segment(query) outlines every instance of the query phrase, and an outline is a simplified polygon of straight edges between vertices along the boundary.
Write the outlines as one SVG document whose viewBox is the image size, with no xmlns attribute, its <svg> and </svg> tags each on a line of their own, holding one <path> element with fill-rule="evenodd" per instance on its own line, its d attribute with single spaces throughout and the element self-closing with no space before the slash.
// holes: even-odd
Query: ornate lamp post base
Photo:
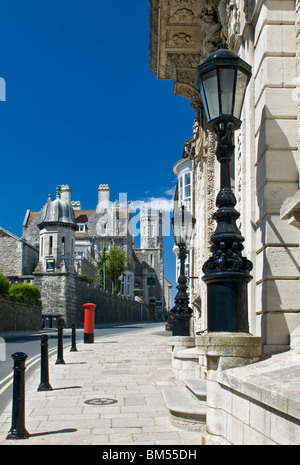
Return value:
<svg viewBox="0 0 300 465">
<path fill-rule="evenodd" d="M 249 273 L 235 272 L 225 272 L 219 273 L 217 272 L 204 276 L 203 279 L 207 286 L 208 329 L 212 332 L 226 331 L 231 332 L 240 332 L 249 333 L 247 301 L 247 284 L 252 278 Z"/>
<path fill-rule="evenodd" d="M 184 269 L 184 265 L 187 254 L 187 249 L 184 244 L 178 244 L 179 250 L 178 257 L 180 260 L 181 265 L 180 270 L 180 275 L 178 279 L 177 294 L 174 300 L 176 305 L 170 310 L 170 315 L 172 322 L 172 336 L 190 336 L 189 324 L 192 314 L 192 310 L 189 306 L 189 298 L 187 294 L 187 280 L 185 276 Z"/>
<path fill-rule="evenodd" d="M 177 314 L 172 313 L 172 335 L 175 336 L 189 336 L 190 334 L 189 324 L 191 316 L 191 314 L 181 314 L 175 315 Z"/>
</svg>

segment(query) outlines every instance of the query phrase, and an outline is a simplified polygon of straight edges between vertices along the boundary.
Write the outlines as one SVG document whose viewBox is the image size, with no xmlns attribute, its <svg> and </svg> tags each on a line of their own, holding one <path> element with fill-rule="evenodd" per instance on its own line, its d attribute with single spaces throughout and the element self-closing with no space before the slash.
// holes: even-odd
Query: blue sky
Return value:
<svg viewBox="0 0 300 465">
<path fill-rule="evenodd" d="M 170 193 L 177 182 L 171 168 L 182 156 L 184 142 L 191 137 L 194 113 L 188 100 L 174 95 L 174 84 L 170 81 L 159 81 L 149 69 L 149 19 L 148 0 L 135 0 L 129 3 L 122 0 L 111 2 L 95 0 L 11 0 L 2 3 L 0 21 L 0 75 L 6 82 L 6 101 L 0 101 L 0 146 L 2 175 L 0 186 L 1 220 L 0 226 L 19 236 L 22 236 L 22 223 L 27 209 L 39 211 L 50 193 L 54 199 L 57 184 L 67 184 L 71 187 L 73 200 L 80 200 L 84 209 L 95 209 L 97 202 L 97 191 L 99 184 L 110 184 L 112 200 L 117 200 L 120 193 L 127 193 L 128 201 L 146 201 L 155 198 L 162 204 L 171 199 Z M 175 258 L 172 251 L 173 237 L 165 237 L 165 275 L 173 284 L 175 294 Z"/>
</svg>

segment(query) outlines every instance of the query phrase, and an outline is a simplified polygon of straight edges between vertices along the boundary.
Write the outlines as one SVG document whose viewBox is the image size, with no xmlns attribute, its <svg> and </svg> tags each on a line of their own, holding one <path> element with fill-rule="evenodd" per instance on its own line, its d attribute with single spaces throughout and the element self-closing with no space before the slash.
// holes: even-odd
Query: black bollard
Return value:
<svg viewBox="0 0 300 465">
<path fill-rule="evenodd" d="M 45 335 L 41 335 L 43 336 L 40 336 L 41 340 L 41 381 L 39 385 L 37 390 L 40 391 L 47 391 L 52 390 L 52 388 L 49 382 L 49 372 L 48 351 L 48 342 L 49 336 Z"/>
<path fill-rule="evenodd" d="M 29 434 L 25 427 L 25 361 L 28 357 L 26 353 L 18 352 L 11 355 L 14 360 L 14 369 L 13 392 L 12 417 L 12 421 L 11 428 L 6 438 L 7 439 L 27 439 L 29 436 Z"/>
<path fill-rule="evenodd" d="M 65 362 L 63 358 L 63 326 L 59 326 L 57 327 L 58 331 L 58 340 L 57 353 L 57 357 L 56 364 L 65 364 Z"/>
<path fill-rule="evenodd" d="M 76 324 L 74 321 L 72 324 L 72 345 L 70 351 L 71 352 L 76 352 L 78 351 L 76 347 Z"/>
</svg>

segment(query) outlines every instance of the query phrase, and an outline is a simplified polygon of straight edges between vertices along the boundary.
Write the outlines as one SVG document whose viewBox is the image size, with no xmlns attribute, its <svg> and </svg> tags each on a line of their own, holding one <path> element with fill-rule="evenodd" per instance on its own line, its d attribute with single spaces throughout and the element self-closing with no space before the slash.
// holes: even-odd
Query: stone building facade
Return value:
<svg viewBox="0 0 300 465">
<path fill-rule="evenodd" d="M 241 214 L 238 224 L 245 239 L 244 255 L 253 262 L 252 280 L 248 287 L 249 301 L 249 320 L 251 333 L 262 336 L 264 353 L 273 353 L 288 349 L 299 325 L 299 136 L 299 30 L 299 2 L 289 1 L 206 0 L 180 1 L 151 0 L 150 5 L 150 67 L 159 79 L 170 79 L 174 81 L 175 94 L 188 98 L 196 114 L 191 139 L 184 143 L 184 154 L 174 167 L 179 182 L 181 168 L 189 166 L 191 175 L 191 209 L 197 221 L 191 259 L 191 275 L 199 278 L 190 281 L 191 304 L 194 310 L 193 332 L 206 330 L 206 288 L 202 280 L 202 266 L 209 256 L 210 239 L 215 227 L 212 215 L 216 209 L 215 201 L 219 186 L 219 165 L 215 156 L 216 136 L 207 129 L 200 96 L 194 84 L 196 67 L 213 51 L 219 43 L 227 42 L 228 46 L 252 66 L 252 78 L 248 87 L 244 104 L 241 129 L 235 133 L 235 158 L 230 171 L 237 201 L 237 209 Z"/>
<path fill-rule="evenodd" d="M 190 260 L 192 276 L 199 278 L 190 281 L 190 303 L 194 311 L 189 337 L 171 338 L 174 374 L 189 387 L 188 379 L 193 379 L 195 386 L 205 386 L 205 423 L 199 431 L 203 445 L 269 445 L 274 444 L 295 445 L 300 443 L 299 347 L 300 343 L 299 272 L 300 255 L 299 242 L 300 217 L 299 186 L 299 116 L 300 104 L 299 81 L 300 21 L 299 0 L 150 0 L 150 69 L 160 79 L 174 80 L 174 93 L 190 100 L 195 117 L 190 139 L 184 143 L 183 157 L 174 157 L 174 173 L 178 178 L 177 197 L 182 203 L 189 204 L 196 221 Z M 216 209 L 216 197 L 219 190 L 220 168 L 215 156 L 216 136 L 208 130 L 198 89 L 194 86 L 196 69 L 220 43 L 227 43 L 228 47 L 252 66 L 252 77 L 247 89 L 243 110 L 241 129 L 235 132 L 235 153 L 230 175 L 237 202 L 236 210 L 241 213 L 237 224 L 245 238 L 243 255 L 253 262 L 252 280 L 248 285 L 248 307 L 249 333 L 207 333 L 207 299 L 202 267 L 210 255 L 210 239 L 215 229 L 212 216 Z M 183 195 L 179 198 L 180 178 L 191 171 L 191 201 Z M 175 412 L 183 411 L 182 418 L 191 413 L 193 400 L 189 398 L 189 412 L 180 404 Z M 186 399 L 186 387 L 175 393 L 179 398 Z"/>
<path fill-rule="evenodd" d="M 166 287 L 167 295 L 165 295 L 163 221 L 163 213 L 158 211 L 140 212 L 142 228 L 140 249 L 135 247 L 135 231 L 132 231 L 132 219 L 130 203 L 127 199 L 126 194 L 120 194 L 118 202 L 112 202 L 110 198 L 110 187 L 106 184 L 100 184 L 98 190 L 98 202 L 95 210 L 82 210 L 81 202 L 72 200 L 70 187 L 66 185 L 58 186 L 59 192 L 59 199 L 52 202 L 50 197 L 40 212 L 27 211 L 25 217 L 23 225 L 23 239 L 32 243 L 40 250 L 40 262 L 35 273 L 35 285 L 41 285 L 46 278 L 53 293 L 57 283 L 55 278 L 56 274 L 63 272 L 68 274 L 63 287 L 68 295 L 57 293 L 57 313 L 60 313 L 60 307 L 66 305 L 66 299 L 73 296 L 74 290 L 73 275 L 83 274 L 91 277 L 96 287 L 98 280 L 97 264 L 104 246 L 109 250 L 113 244 L 124 249 L 128 258 L 128 267 L 122 274 L 121 295 L 133 300 L 144 302 L 148 310 L 150 318 L 160 319 L 167 310 L 166 301 L 170 307 L 170 286 Z M 48 223 L 46 229 L 42 227 L 46 210 L 58 203 L 67 205 L 75 225 L 66 230 L 66 224 L 62 224 L 63 230 L 58 230 L 56 222 L 53 226 Z M 51 275 L 51 283 L 47 271 L 47 259 L 51 259 L 45 253 L 50 250 L 49 240 L 52 236 L 51 251 L 56 264 L 62 263 Z M 112 283 L 106 278 L 106 291 L 112 291 Z M 62 256 L 62 247 L 64 251 Z"/>
<path fill-rule="evenodd" d="M 166 310 L 166 305 L 169 300 L 165 295 L 164 264 L 164 242 L 163 238 L 164 222 L 164 214 L 160 211 L 147 210 L 140 212 L 140 227 L 141 231 L 140 248 L 134 251 L 136 256 L 134 274 L 134 292 L 137 297 L 140 296 L 148 303 L 150 318 L 157 319 L 161 319 Z"/>
<path fill-rule="evenodd" d="M 1 228 L 0 229 L 0 270 L 4 275 L 13 279 L 18 276 L 32 275 L 33 272 L 38 262 L 38 257 L 39 255 L 38 248 L 24 240 Z"/>
</svg>

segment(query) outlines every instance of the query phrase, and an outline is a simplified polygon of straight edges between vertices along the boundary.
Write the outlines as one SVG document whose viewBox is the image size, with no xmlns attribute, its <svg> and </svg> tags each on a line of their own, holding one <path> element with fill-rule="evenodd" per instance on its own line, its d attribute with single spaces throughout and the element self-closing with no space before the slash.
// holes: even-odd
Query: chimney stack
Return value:
<svg viewBox="0 0 300 465">
<path fill-rule="evenodd" d="M 61 190 L 61 200 L 69 204 L 71 203 L 71 190 L 69 186 L 67 185 L 62 185 L 60 186 Z"/>
<path fill-rule="evenodd" d="M 107 209 L 109 208 L 110 200 L 110 189 L 108 185 L 109 184 L 100 184 L 98 188 L 98 200 L 97 211 Z"/>
</svg>

